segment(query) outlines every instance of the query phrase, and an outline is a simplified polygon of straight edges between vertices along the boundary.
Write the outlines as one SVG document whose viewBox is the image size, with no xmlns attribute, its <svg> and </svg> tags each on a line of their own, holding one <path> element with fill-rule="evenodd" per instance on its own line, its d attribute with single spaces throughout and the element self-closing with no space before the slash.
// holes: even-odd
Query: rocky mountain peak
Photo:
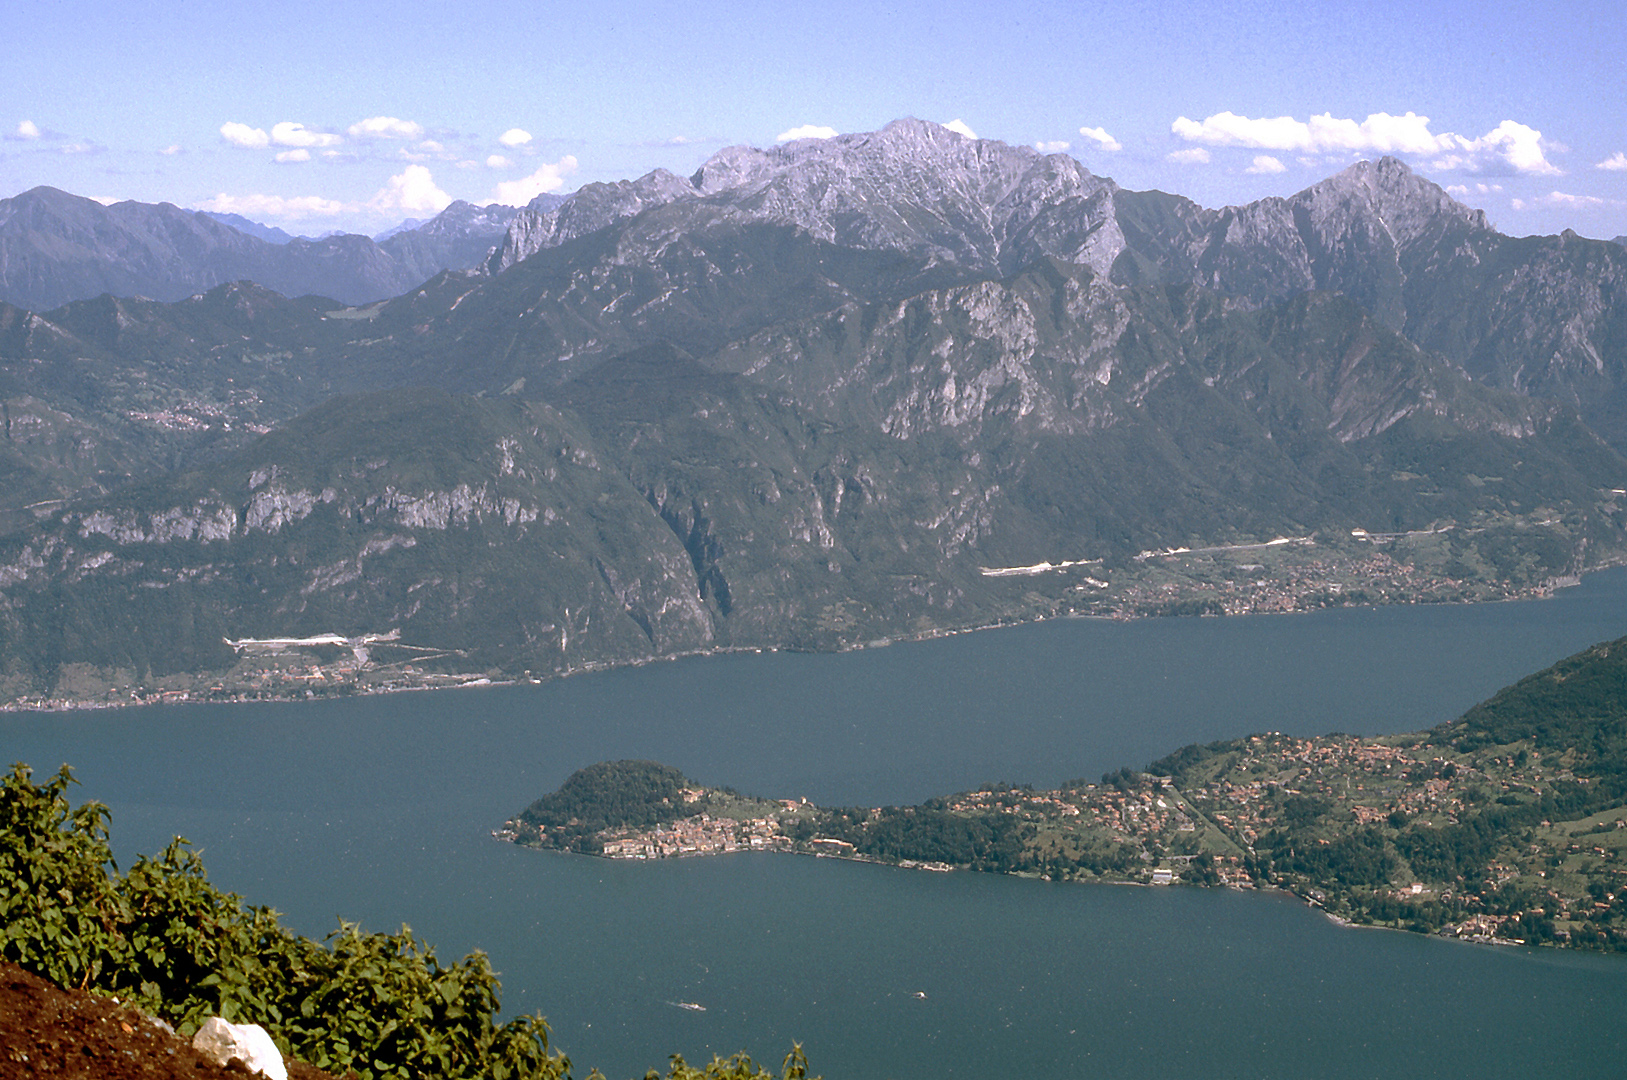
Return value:
<svg viewBox="0 0 1627 1080">
<path fill-rule="evenodd" d="M 1383 225 L 1399 247 L 1407 247 L 1426 237 L 1433 239 L 1448 223 L 1461 222 L 1478 231 L 1491 228 L 1483 212 L 1460 204 L 1436 184 L 1416 175 L 1405 163 L 1390 155 L 1374 161 L 1361 161 L 1294 196 L 1291 202 L 1309 208 L 1312 214 L 1356 214 L 1372 218 Z"/>
<path fill-rule="evenodd" d="M 515 214 L 505 235 L 487 259 L 485 265 L 486 272 L 497 273 L 545 248 L 554 247 L 603 228 L 617 221 L 635 216 L 647 208 L 694 196 L 695 188 L 691 181 L 659 168 L 635 180 L 589 183 L 552 209 L 542 210 L 534 203 Z"/>
<path fill-rule="evenodd" d="M 713 155 L 690 178 L 692 186 L 700 195 L 710 195 L 747 184 L 770 170 L 770 153 L 745 145 L 737 145 L 724 148 Z"/>
<path fill-rule="evenodd" d="M 514 208 L 495 203 L 479 207 L 463 200 L 455 200 L 434 218 L 407 230 L 427 236 L 446 236 L 495 235 L 502 233 L 518 211 Z"/>
<path fill-rule="evenodd" d="M 1036 258 L 1052 255 L 1106 269 L 1123 245 L 1115 227 L 1104 234 L 1100 225 L 1112 215 L 1111 200 L 1098 198 L 1117 189 L 1070 158 L 989 140 L 971 139 L 933 122 L 905 117 L 877 131 L 795 141 L 766 149 L 735 145 L 718 151 L 686 181 L 659 170 L 635 181 L 585 186 L 551 214 L 526 211 L 516 217 L 504 242 L 487 263 L 496 273 L 545 247 L 553 247 L 656 206 L 668 207 L 651 229 L 690 232 L 723 221 L 790 226 L 826 242 L 852 248 L 923 253 L 976 271 L 1006 273 Z"/>
</svg>

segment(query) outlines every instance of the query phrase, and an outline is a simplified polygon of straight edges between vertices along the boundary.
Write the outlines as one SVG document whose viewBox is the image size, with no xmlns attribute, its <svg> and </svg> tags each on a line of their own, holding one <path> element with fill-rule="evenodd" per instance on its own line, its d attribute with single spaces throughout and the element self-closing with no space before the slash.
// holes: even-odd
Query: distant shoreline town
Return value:
<svg viewBox="0 0 1627 1080">
<path fill-rule="evenodd" d="M 1099 618 L 1120 621 L 1181 615 L 1293 614 L 1335 607 L 1494 602 L 1543 598 L 1580 582 L 1582 575 L 1566 575 L 1524 585 L 1451 579 L 1392 558 L 1376 547 L 1359 560 L 1303 537 L 1278 542 L 1144 553 L 1137 561 L 1138 570 L 1107 589 L 1093 560 L 983 570 L 990 577 L 1026 578 L 1072 571 L 1085 582 L 1071 587 L 1075 600 L 1013 619 L 960 627 L 936 627 L 867 640 L 842 641 L 826 651 L 845 651 L 952 636 L 1064 618 Z M 579 662 L 551 672 L 459 671 L 457 651 L 404 642 L 400 628 L 351 636 L 329 633 L 294 637 L 225 639 L 239 658 L 230 670 L 175 674 L 139 681 L 131 672 L 90 670 L 79 664 L 63 675 L 63 692 L 50 695 L 24 695 L 0 705 L 2 711 L 57 711 L 164 704 L 282 702 L 424 690 L 535 684 L 577 674 L 699 656 L 781 651 L 782 646 L 727 646 L 654 656 Z M 1282 551 L 1292 547 L 1294 557 L 1271 566 L 1229 562 L 1224 573 L 1179 564 L 1211 559 L 1215 552 Z"/>
</svg>

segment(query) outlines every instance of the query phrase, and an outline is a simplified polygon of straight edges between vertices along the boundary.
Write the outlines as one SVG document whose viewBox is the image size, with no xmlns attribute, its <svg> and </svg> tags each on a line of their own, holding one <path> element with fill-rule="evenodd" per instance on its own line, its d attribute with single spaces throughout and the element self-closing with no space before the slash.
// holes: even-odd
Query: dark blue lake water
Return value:
<svg viewBox="0 0 1627 1080">
<path fill-rule="evenodd" d="M 1450 718 L 1500 687 L 1588 644 L 1627 634 L 1627 571 L 1610 571 L 1543 602 L 1463 607 L 1412 607 L 1223 619 L 1055 622 L 841 655 L 769 654 L 698 659 L 572 678 L 540 687 L 453 691 L 300 705 L 172 707 L 73 714 L 0 716 L 0 756 L 46 770 L 72 762 L 88 796 L 110 803 L 121 860 L 183 834 L 200 846 L 215 882 L 283 911 L 298 930 L 320 936 L 341 916 L 380 930 L 408 923 L 446 958 L 483 948 L 503 975 L 507 1008 L 545 1013 L 572 1059 L 616 1078 L 640 1075 L 677 1050 L 692 1060 L 744 1048 L 774 1062 L 798 1039 L 829 1080 L 949 1076 L 1116 1077 L 1621 1077 L 1627 1064 L 1627 959 L 1471 946 L 1393 933 L 1340 929 L 1291 899 L 1222 891 L 1069 885 L 768 855 L 632 864 L 528 852 L 492 841 L 489 830 L 582 765 L 625 756 L 663 760 L 706 782 L 830 803 L 905 803 L 999 779 L 1045 785 L 1149 761 L 1186 743 L 1262 731 L 1379 733 L 1416 730 Z"/>
</svg>

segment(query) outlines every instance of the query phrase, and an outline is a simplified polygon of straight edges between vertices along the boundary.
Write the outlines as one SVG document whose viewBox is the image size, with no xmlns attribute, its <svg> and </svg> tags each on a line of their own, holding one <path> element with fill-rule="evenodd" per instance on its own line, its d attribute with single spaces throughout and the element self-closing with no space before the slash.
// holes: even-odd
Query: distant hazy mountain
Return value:
<svg viewBox="0 0 1627 1080">
<path fill-rule="evenodd" d="M 345 303 L 363 303 L 398 295 L 443 270 L 477 265 L 503 233 L 514 211 L 500 207 L 476 208 L 457 202 L 429 223 L 377 243 L 367 237 L 341 234 L 318 240 L 291 238 L 269 241 L 242 231 L 212 215 L 186 211 L 172 205 L 125 202 L 107 206 L 43 186 L 0 202 L 0 299 L 25 308 L 48 310 L 69 301 L 110 293 L 117 296 L 177 300 L 228 281 L 248 279 L 287 295 L 323 295 Z"/>
<path fill-rule="evenodd" d="M 296 237 L 281 229 L 253 221 L 239 214 L 226 214 L 207 211 L 196 212 L 244 233 L 271 243 L 282 244 L 287 243 Z"/>
<path fill-rule="evenodd" d="M 386 230 L 372 235 L 372 240 L 380 243 L 402 232 L 414 229 L 425 223 L 424 219 L 408 218 Z"/>
</svg>

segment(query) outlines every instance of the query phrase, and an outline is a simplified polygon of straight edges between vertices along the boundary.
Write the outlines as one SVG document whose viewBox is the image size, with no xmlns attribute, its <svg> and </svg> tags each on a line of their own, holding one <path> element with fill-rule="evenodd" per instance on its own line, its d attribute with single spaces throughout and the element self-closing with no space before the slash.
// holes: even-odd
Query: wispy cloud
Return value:
<svg viewBox="0 0 1627 1080">
<path fill-rule="evenodd" d="M 311 155 L 309 150 L 302 148 L 276 153 L 274 160 L 279 163 L 297 163 L 311 161 Z"/>
<path fill-rule="evenodd" d="M 1576 195 L 1555 190 L 1546 195 L 1531 199 L 1511 198 L 1511 205 L 1517 210 L 1544 208 L 1580 209 L 1622 205 L 1622 201 L 1589 195 Z"/>
<path fill-rule="evenodd" d="M 346 133 L 352 140 L 386 139 L 416 140 L 423 138 L 424 130 L 421 125 L 415 122 L 387 116 L 378 116 L 359 121 L 347 128 Z"/>
<path fill-rule="evenodd" d="M 832 127 L 812 124 L 804 124 L 782 132 L 775 138 L 776 144 L 805 139 L 828 139 L 836 136 L 840 133 Z"/>
<path fill-rule="evenodd" d="M 556 162 L 543 164 L 537 171 L 526 177 L 497 184 L 493 192 L 492 201 L 506 206 L 524 206 L 540 195 L 556 191 L 564 185 L 564 178 L 577 170 L 578 162 L 574 156 L 566 155 Z"/>
<path fill-rule="evenodd" d="M 505 156 L 497 154 L 494 154 L 487 157 L 484 164 L 489 168 L 494 169 L 501 169 L 513 167 L 513 161 Z"/>
<path fill-rule="evenodd" d="M 1595 168 L 1610 171 L 1622 171 L 1627 170 L 1627 153 L 1618 151 L 1611 156 L 1595 164 Z"/>
<path fill-rule="evenodd" d="M 1261 175 L 1279 174 L 1286 171 L 1286 166 L 1278 158 L 1268 155 L 1259 155 L 1254 157 L 1250 166 L 1245 169 L 1246 173 Z"/>
<path fill-rule="evenodd" d="M 1080 127 L 1079 134 L 1095 142 L 1099 149 L 1109 152 L 1117 152 L 1123 149 L 1122 144 L 1114 138 L 1102 127 Z"/>
<path fill-rule="evenodd" d="M 1562 175 L 1562 170 L 1546 159 L 1545 150 L 1560 148 L 1544 139 L 1538 130 L 1509 119 L 1476 139 L 1452 133 L 1431 133 L 1429 118 L 1410 111 L 1400 116 L 1383 113 L 1370 114 L 1364 121 L 1335 118 L 1329 112 L 1301 121 L 1293 117 L 1252 118 L 1225 111 L 1197 121 L 1181 116 L 1172 123 L 1171 132 L 1181 139 L 1210 146 L 1305 152 L 1367 152 L 1433 156 L 1432 168 L 1483 171 L 1502 169 L 1533 175 Z"/>
<path fill-rule="evenodd" d="M 316 196 L 287 197 L 263 194 L 236 196 L 222 193 L 197 205 L 196 209 L 218 213 L 237 214 L 257 219 L 267 217 L 288 221 L 297 221 L 315 217 L 334 217 L 353 209 L 341 202 Z"/>
<path fill-rule="evenodd" d="M 1174 163 L 1183 165 L 1206 164 L 1211 161 L 1211 156 L 1208 150 L 1202 147 L 1193 147 L 1172 152 L 1166 155 L 1166 159 Z"/>
<path fill-rule="evenodd" d="M 1033 144 L 1034 149 L 1046 154 L 1066 153 L 1072 145 L 1067 141 L 1055 140 L 1037 142 Z"/>
<path fill-rule="evenodd" d="M 974 131 L 961 119 L 957 118 L 947 123 L 940 125 L 949 130 L 955 132 L 969 139 L 977 139 L 978 137 Z"/>
<path fill-rule="evenodd" d="M 270 141 L 278 145 L 301 148 L 337 146 L 344 141 L 339 134 L 308 129 L 304 124 L 285 120 L 273 126 L 270 132 Z"/>
<path fill-rule="evenodd" d="M 1464 198 L 1474 194 L 1483 195 L 1502 192 L 1504 187 L 1500 184 L 1489 184 L 1480 181 L 1471 187 L 1465 184 L 1447 185 L 1443 190 L 1457 198 Z"/>
</svg>

